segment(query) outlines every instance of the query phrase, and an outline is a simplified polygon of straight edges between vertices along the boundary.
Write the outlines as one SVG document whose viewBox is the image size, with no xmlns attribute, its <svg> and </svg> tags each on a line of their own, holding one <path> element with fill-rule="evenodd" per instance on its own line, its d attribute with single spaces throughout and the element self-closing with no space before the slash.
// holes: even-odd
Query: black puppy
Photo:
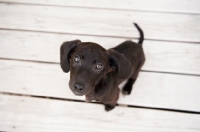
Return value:
<svg viewBox="0 0 200 132">
<path fill-rule="evenodd" d="M 114 48 L 107 50 L 95 43 L 89 42 L 82 42 L 78 40 L 64 42 L 61 46 L 60 51 L 60 55 L 61 67 L 65 73 L 70 71 L 70 77 L 69 86 L 72 91 L 75 95 L 80 95 L 78 96 L 86 95 L 86 101 L 91 102 L 89 101 L 95 100 L 102 101 L 105 105 L 105 110 L 108 111 L 114 108 L 116 104 L 119 97 L 119 91 L 118 85 L 126 79 L 128 80 L 123 89 L 123 94 L 127 95 L 131 93 L 132 87 L 137 77 L 139 72 L 145 61 L 144 51 L 143 53 L 142 45 L 144 37 L 143 32 L 137 24 L 134 24 L 138 30 L 140 34 L 139 45 L 131 41 L 126 41 Z"/>
</svg>

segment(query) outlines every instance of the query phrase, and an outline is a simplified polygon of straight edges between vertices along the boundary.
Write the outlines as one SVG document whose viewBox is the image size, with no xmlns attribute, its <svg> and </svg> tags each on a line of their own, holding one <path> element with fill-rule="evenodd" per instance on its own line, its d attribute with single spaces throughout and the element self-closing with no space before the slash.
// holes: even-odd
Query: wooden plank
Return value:
<svg viewBox="0 0 200 132">
<path fill-rule="evenodd" d="M 124 41 L 126 39 L 118 38 L 101 37 L 93 36 L 67 35 L 62 34 L 40 33 L 29 32 L 13 31 L 6 31 L 0 30 L 0 47 L 1 51 L 0 54 L 0 58 L 7 58 L 28 60 L 32 60 L 48 62 L 55 62 L 59 63 L 59 50 L 61 43 L 78 38 L 83 41 L 90 41 L 98 43 L 107 49 L 115 46 Z M 142 69 L 150 71 L 169 72 L 181 73 L 190 74 L 200 75 L 200 45 L 196 44 L 186 43 L 166 42 L 158 41 L 153 41 L 145 40 L 143 45 L 145 52 L 147 61 Z M 133 40 L 136 42 L 139 40 Z"/>
<path fill-rule="evenodd" d="M 100 8 L 109 9 L 128 10 L 133 10 L 146 11 L 165 12 L 187 13 L 192 13 L 199 14 L 200 12 L 200 1 L 198 0 L 175 0 L 177 1 L 171 0 L 150 0 L 152 1 L 146 0 L 122 0 L 124 1 L 118 0 L 103 0 L 99 1 L 89 0 L 84 0 L 84 2 L 81 0 L 47 0 L 36 0 L 32 1 L 22 0 L 0 0 L 1 2 L 12 3 L 16 3 L 35 4 L 47 5 L 64 6 L 79 7 Z"/>
<path fill-rule="evenodd" d="M 164 132 L 162 131 L 172 132 L 176 131 L 177 132 L 199 132 L 200 128 L 200 115 L 171 112 L 155 110 L 141 109 L 137 108 L 117 107 L 113 110 L 107 113 L 103 110 L 103 106 L 98 104 L 94 104 L 74 102 L 52 100 L 27 97 L 0 95 L 0 119 L 0 131 L 31 132 L 53 132 L 57 131 L 78 132 L 109 132 L 111 131 L 120 132 L 124 131 L 129 132 L 137 131 L 138 132 Z"/>
<path fill-rule="evenodd" d="M 200 99 L 199 93 L 200 93 L 200 76 L 188 76 L 168 74 L 156 73 L 145 72 L 141 72 L 139 77 L 135 84 L 132 92 L 130 96 L 120 97 L 119 104 L 134 105 L 163 108 L 176 109 L 196 111 L 200 111 L 200 101 L 196 101 Z M 8 92 L 22 94 L 34 95 L 56 97 L 63 98 L 80 100 L 84 100 L 84 96 L 75 96 L 70 90 L 68 86 L 69 74 L 63 73 L 59 65 L 57 64 L 47 64 L 41 63 L 25 62 L 6 60 L 0 60 L 0 92 Z"/>
<path fill-rule="evenodd" d="M 146 40 L 147 39 L 167 40 L 174 41 L 183 41 L 200 42 L 200 27 L 199 23 L 200 19 L 200 15 L 176 14 L 172 14 L 160 13 L 128 11 L 108 10 L 97 9 L 79 8 L 64 7 L 40 6 L 20 5 L 16 5 L 2 4 L 1 2 L 0 7 L 0 28 L 41 31 L 63 33 L 81 34 L 90 35 L 110 36 L 117 37 L 122 37 L 129 38 L 138 37 L 138 32 L 132 23 L 137 22 L 141 26 L 144 31 Z"/>
</svg>

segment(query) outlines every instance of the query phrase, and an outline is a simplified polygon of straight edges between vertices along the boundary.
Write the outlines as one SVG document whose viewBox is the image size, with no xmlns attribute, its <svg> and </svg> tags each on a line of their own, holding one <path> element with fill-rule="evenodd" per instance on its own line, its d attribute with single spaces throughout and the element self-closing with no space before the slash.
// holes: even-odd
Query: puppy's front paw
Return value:
<svg viewBox="0 0 200 132">
<path fill-rule="evenodd" d="M 128 85 L 125 85 L 123 89 L 122 88 L 122 93 L 125 95 L 130 95 L 132 90 L 132 86 Z"/>
<path fill-rule="evenodd" d="M 122 92 L 124 95 L 130 95 L 131 91 L 130 93 L 130 90 L 123 89 Z"/>
<path fill-rule="evenodd" d="M 105 109 L 107 112 L 113 109 L 114 107 L 115 109 L 115 106 L 107 105 L 105 105 Z"/>
</svg>

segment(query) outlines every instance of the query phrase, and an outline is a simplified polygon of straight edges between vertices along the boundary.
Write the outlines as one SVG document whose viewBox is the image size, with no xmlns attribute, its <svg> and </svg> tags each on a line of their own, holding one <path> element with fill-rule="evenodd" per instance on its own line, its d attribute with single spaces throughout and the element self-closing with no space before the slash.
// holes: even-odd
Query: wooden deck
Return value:
<svg viewBox="0 0 200 132">
<path fill-rule="evenodd" d="M 102 0 L 97 1 L 91 0 L 35 0 L 31 1 L 23 0 L 0 0 L 0 132 L 112 132 L 200 132 L 200 0 Z M 63 73 L 59 64 L 59 50 L 61 43 L 68 40 L 79 39 L 83 41 L 90 41 L 98 43 L 107 48 L 113 47 L 127 39 L 137 40 L 139 33 L 132 24 L 134 22 L 138 23 L 144 31 L 145 35 L 144 48 L 146 56 L 146 62 L 142 70 L 130 96 L 120 96 L 119 105 L 115 109 L 110 112 L 105 112 L 102 104 L 96 103 L 86 103 L 83 97 L 76 96 L 68 89 L 69 74 Z"/>
</svg>

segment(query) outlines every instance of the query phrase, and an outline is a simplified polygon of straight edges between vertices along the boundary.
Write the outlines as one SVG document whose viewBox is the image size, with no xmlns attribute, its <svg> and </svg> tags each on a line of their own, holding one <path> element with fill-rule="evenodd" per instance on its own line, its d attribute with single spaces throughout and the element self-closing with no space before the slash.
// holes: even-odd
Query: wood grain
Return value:
<svg viewBox="0 0 200 132">
<path fill-rule="evenodd" d="M 59 101 L 46 99 L 42 99 L 27 97 L 12 96 L 4 95 L 0 95 L 0 119 L 0 130 L 3 131 L 28 132 L 53 132 L 57 131 L 78 132 L 109 132 L 111 131 L 120 132 L 124 131 L 129 132 L 137 131 L 138 132 L 164 132 L 162 131 L 172 132 L 176 131 L 177 132 L 198 132 L 200 128 L 200 115 L 189 114 L 173 112 L 169 112 L 156 110 L 141 109 L 137 108 L 117 107 L 110 112 L 105 112 L 102 105 L 85 103 L 63 101 Z"/>
<path fill-rule="evenodd" d="M 146 0 L 122 0 L 124 1 L 118 0 L 102 0 L 98 1 L 90 0 L 84 0 L 84 2 L 81 0 L 36 0 L 32 1 L 22 0 L 0 0 L 1 2 L 12 3 L 16 3 L 35 4 L 48 5 L 63 6 L 80 7 L 99 8 L 108 9 L 127 10 L 131 10 L 148 11 L 163 12 L 182 13 L 192 13 L 199 14 L 200 12 L 200 1 L 198 0 L 150 0 L 152 1 Z"/>
<path fill-rule="evenodd" d="M 100 9 L 76 8 L 68 7 L 59 7 L 41 6 L 19 5 L 12 5 L 0 3 L 0 7 L 0 28 L 7 29 L 13 29 L 28 30 L 41 31 L 62 33 L 79 34 L 117 37 L 130 38 L 138 37 L 138 32 L 132 23 L 135 22 L 141 26 L 144 31 L 146 40 L 147 39 L 165 40 L 172 41 L 179 41 L 200 42 L 200 15 L 173 14 L 161 13 L 144 12 L 130 11 L 106 10 Z"/>
<path fill-rule="evenodd" d="M 199 93 L 200 93 L 200 76 L 188 76 L 168 74 L 157 73 L 141 72 L 138 79 L 135 84 L 132 92 L 130 96 L 120 97 L 119 104 L 132 105 L 137 105 L 141 106 L 154 107 L 174 109 L 187 110 L 196 111 L 200 111 L 200 101 L 196 101 L 200 99 Z M 58 64 L 47 64 L 41 63 L 25 62 L 6 60 L 0 60 L 0 92 L 8 92 L 13 93 L 33 95 L 54 97 L 79 100 L 84 100 L 84 96 L 75 96 L 70 90 L 68 86 L 69 78 L 69 74 L 63 72 Z M 122 83 L 121 87 L 124 85 Z"/>
<path fill-rule="evenodd" d="M 108 132 L 112 131 L 119 132 L 123 131 L 128 132 L 192 132 L 200 132 L 200 115 L 196 114 L 189 114 L 177 112 L 124 107 L 124 105 L 129 105 L 158 108 L 192 111 L 200 112 L 200 75 L 200 22 L 200 0 L 152 0 L 151 2 L 147 0 L 109 0 L 93 1 L 95 0 L 67 0 L 36 0 L 32 1 L 18 0 L 0 0 L 0 131 L 31 132 L 54 132 L 58 131 L 73 132 Z M 107 48 L 113 47 L 127 39 L 138 38 L 138 32 L 131 23 L 136 22 L 144 29 L 145 37 L 144 48 L 147 60 L 143 68 L 147 72 L 141 71 L 138 79 L 135 84 L 131 96 L 126 96 L 120 95 L 119 104 L 113 111 L 106 113 L 102 104 L 98 104 L 82 102 L 75 102 L 74 100 L 85 100 L 83 96 L 75 96 L 70 90 L 68 86 L 69 78 L 69 74 L 63 73 L 59 65 L 59 48 L 62 42 L 75 39 L 80 39 L 83 41 L 90 41 L 98 43 Z M 22 95 L 34 95 L 38 98 L 33 97 L 13 96 L 7 94 L 14 93 Z M 72 100 L 66 101 L 53 99 L 43 99 L 46 97 L 53 97 Z M 7 95 L 1 93 L 6 91 Z M 7 59 L 17 59 L 15 60 L 5 60 Z M 123 87 L 124 83 L 119 86 Z"/>
<path fill-rule="evenodd" d="M 1 51 L 0 54 L 0 58 L 6 58 L 27 60 L 31 60 L 49 62 L 53 62 L 60 63 L 59 56 L 59 49 L 61 44 L 65 41 L 73 40 L 75 39 L 79 39 L 85 42 L 90 41 L 98 43 L 107 49 L 113 47 L 126 40 L 125 39 L 119 38 L 100 37 L 94 36 L 67 35 L 60 34 L 44 33 L 25 32 L 17 31 L 6 31 L 0 30 L 0 47 Z M 171 42 L 153 41 L 145 40 L 143 45 L 146 56 L 146 62 L 143 68 L 143 70 L 163 72 L 169 72 L 189 74 L 200 75 L 200 45 L 196 44 L 186 43 Z M 132 40 L 136 42 L 139 40 Z"/>
</svg>

